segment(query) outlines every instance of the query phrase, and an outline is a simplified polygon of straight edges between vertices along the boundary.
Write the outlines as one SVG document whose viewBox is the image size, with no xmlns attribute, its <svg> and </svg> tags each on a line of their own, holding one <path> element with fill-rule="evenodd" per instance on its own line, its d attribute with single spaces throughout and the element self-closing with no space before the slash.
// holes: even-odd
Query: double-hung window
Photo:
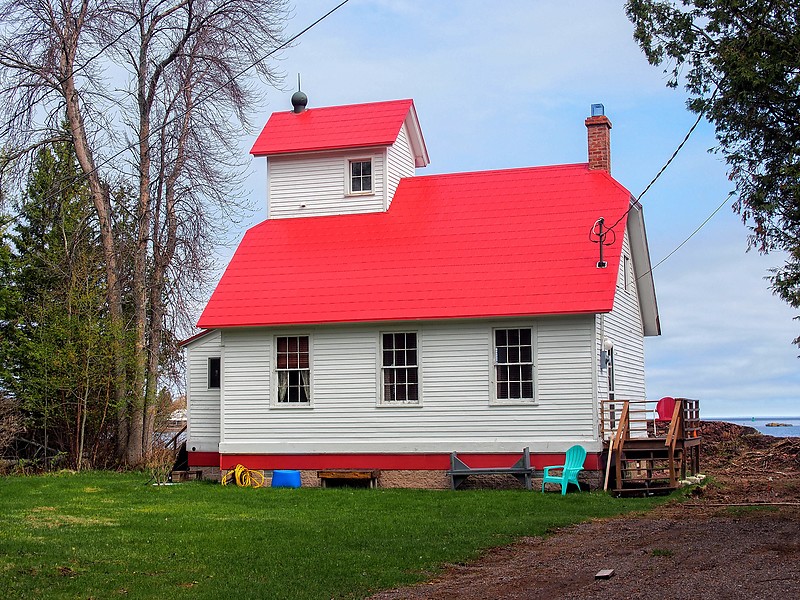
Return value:
<svg viewBox="0 0 800 600">
<path fill-rule="evenodd" d="M 309 336 L 277 336 L 276 344 L 277 405 L 308 405 L 311 399 L 310 376 Z"/>
<path fill-rule="evenodd" d="M 384 404 L 419 404 L 419 375 L 417 333 L 413 332 L 392 333 L 383 333 L 381 337 L 382 347 L 382 400 Z"/>
<path fill-rule="evenodd" d="M 494 329 L 494 352 L 495 398 L 499 401 L 523 401 L 532 402 L 534 398 L 534 381 L 532 332 L 531 328 Z"/>
<path fill-rule="evenodd" d="M 348 170 L 349 186 L 348 193 L 353 194 L 365 194 L 372 193 L 373 185 L 372 160 L 368 158 L 366 159 L 357 159 L 348 161 Z"/>
</svg>

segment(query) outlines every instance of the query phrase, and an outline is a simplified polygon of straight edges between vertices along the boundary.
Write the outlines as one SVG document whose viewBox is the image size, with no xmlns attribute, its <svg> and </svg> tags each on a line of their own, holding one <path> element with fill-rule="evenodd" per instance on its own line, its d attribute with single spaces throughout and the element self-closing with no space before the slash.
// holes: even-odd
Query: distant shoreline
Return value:
<svg viewBox="0 0 800 600">
<path fill-rule="evenodd" d="M 781 438 L 796 438 L 800 437 L 800 417 L 794 416 L 789 417 L 785 416 L 770 416 L 768 417 L 701 417 L 701 421 L 712 422 L 720 422 L 727 423 L 754 430 L 763 435 Z"/>
<path fill-rule="evenodd" d="M 800 415 L 793 415 L 789 416 L 785 415 L 770 415 L 768 416 L 709 416 L 711 417 L 701 416 L 701 420 L 712 421 L 722 421 L 726 422 L 739 421 L 796 421 L 800 422 Z"/>
</svg>

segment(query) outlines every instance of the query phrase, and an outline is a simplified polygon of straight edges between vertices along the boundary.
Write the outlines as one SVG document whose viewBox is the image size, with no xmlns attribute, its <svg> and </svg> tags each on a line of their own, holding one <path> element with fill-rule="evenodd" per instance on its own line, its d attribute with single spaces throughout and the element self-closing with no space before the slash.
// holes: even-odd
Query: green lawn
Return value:
<svg viewBox="0 0 800 600">
<path fill-rule="evenodd" d="M 443 491 L 339 489 L 238 489 L 198 481 L 159 488 L 147 484 L 143 474 L 92 473 L 0 478 L 0 594 L 5 598 L 233 598 L 357 598 L 378 590 L 426 579 L 444 563 L 468 561 L 486 548 L 505 544 L 520 536 L 545 534 L 549 529 L 587 519 L 652 507 L 657 499 L 615 499 L 603 493 L 560 494 L 519 491 Z"/>
</svg>

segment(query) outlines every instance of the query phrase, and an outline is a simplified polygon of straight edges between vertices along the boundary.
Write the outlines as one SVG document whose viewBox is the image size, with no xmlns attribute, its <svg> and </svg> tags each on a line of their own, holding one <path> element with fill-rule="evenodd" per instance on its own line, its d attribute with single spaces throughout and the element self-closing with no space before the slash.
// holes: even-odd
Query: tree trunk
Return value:
<svg viewBox="0 0 800 600">
<path fill-rule="evenodd" d="M 128 443 L 126 392 L 126 375 L 124 355 L 124 326 L 122 300 L 118 275 L 117 250 L 112 221 L 112 208 L 109 188 L 101 180 L 88 139 L 74 78 L 74 60 L 79 38 L 81 19 L 72 20 L 68 14 L 65 19 L 64 43 L 60 58 L 61 93 L 65 102 L 65 113 L 78 162 L 87 180 L 98 220 L 105 267 L 108 306 L 113 336 L 112 354 L 115 358 L 115 401 L 117 408 L 118 423 L 117 440 L 119 457 L 123 457 Z"/>
</svg>

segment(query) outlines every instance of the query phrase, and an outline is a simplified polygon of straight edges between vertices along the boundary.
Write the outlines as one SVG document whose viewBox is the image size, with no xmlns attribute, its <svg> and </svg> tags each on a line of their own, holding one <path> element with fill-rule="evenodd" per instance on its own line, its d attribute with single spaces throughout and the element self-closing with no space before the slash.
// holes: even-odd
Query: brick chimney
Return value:
<svg viewBox="0 0 800 600">
<path fill-rule="evenodd" d="M 585 124 L 587 128 L 588 142 L 588 165 L 590 170 L 604 170 L 610 173 L 611 169 L 610 136 L 611 123 L 608 118 L 604 115 L 604 108 L 602 104 L 592 104 L 592 116 L 585 120 Z"/>
</svg>

